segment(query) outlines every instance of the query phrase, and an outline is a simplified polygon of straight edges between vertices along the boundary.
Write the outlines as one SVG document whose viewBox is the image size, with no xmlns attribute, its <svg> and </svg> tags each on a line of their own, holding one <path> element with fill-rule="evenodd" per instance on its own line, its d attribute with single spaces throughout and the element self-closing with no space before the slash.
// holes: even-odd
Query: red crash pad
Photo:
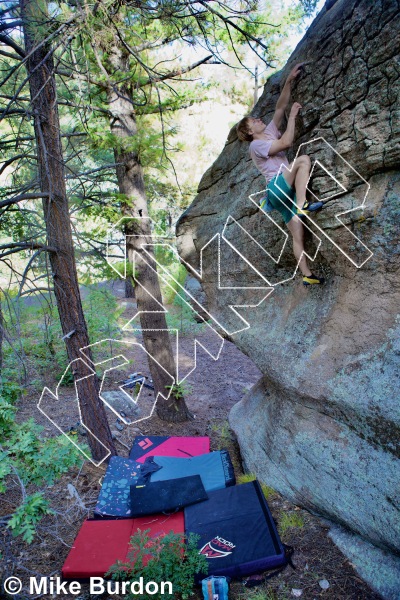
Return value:
<svg viewBox="0 0 400 600">
<path fill-rule="evenodd" d="M 124 520 L 88 520 L 84 522 L 75 540 L 72 548 L 62 568 L 62 576 L 66 579 L 84 579 L 97 576 L 102 577 L 117 560 L 126 561 L 129 550 L 130 537 L 139 529 L 143 531 L 150 529 L 150 537 L 157 537 L 171 532 L 184 534 L 184 517 L 182 511 L 169 515 L 156 515 Z"/>
</svg>

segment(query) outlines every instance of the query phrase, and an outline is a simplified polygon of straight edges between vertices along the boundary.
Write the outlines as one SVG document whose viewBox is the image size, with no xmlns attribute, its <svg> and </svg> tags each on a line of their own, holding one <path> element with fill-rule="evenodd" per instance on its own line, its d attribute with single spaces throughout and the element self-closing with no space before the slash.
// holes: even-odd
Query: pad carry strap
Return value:
<svg viewBox="0 0 400 600">
<path fill-rule="evenodd" d="M 243 583 L 247 587 L 254 587 L 261 584 L 282 572 L 286 568 L 288 564 L 295 570 L 296 568 L 292 561 L 292 557 L 295 549 L 291 546 L 283 543 L 283 547 L 285 552 L 285 557 L 287 562 L 280 567 L 269 574 L 263 577 L 259 576 L 250 577 Z"/>
</svg>

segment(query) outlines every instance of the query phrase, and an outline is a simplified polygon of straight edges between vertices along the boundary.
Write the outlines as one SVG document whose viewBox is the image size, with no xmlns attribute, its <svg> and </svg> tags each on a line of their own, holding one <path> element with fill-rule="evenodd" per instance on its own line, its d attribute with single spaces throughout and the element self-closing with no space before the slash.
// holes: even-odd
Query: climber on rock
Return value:
<svg viewBox="0 0 400 600">
<path fill-rule="evenodd" d="M 301 71 L 304 63 L 299 63 L 290 72 L 277 102 L 274 115 L 272 121 L 267 125 L 259 118 L 248 116 L 244 118 L 237 124 L 236 129 L 239 140 L 250 142 L 249 150 L 252 159 L 259 171 L 265 176 L 267 183 L 267 200 L 264 198 L 261 204 L 262 209 L 266 201 L 281 213 L 293 239 L 293 251 L 303 276 L 303 285 L 321 284 L 325 280 L 313 274 L 309 267 L 304 251 L 304 229 L 301 217 L 322 208 L 323 202 L 308 203 L 305 195 L 310 173 L 311 161 L 307 155 L 301 155 L 294 160 L 290 166 L 284 152 L 292 145 L 294 137 L 295 120 L 302 107 L 297 101 L 291 107 L 286 130 L 281 136 L 279 129 L 286 109 L 289 103 L 291 91 L 291 82 L 295 80 Z M 280 174 L 281 165 L 285 166 Z"/>
</svg>

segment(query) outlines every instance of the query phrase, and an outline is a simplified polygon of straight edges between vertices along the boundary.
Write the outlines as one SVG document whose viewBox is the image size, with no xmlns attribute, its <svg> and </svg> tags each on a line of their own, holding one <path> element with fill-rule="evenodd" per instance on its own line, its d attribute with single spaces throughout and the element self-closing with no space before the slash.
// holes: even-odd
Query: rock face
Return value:
<svg viewBox="0 0 400 600">
<path fill-rule="evenodd" d="M 203 176 L 195 200 L 181 218 L 177 229 L 179 250 L 183 259 L 199 269 L 201 250 L 215 234 L 220 234 L 220 270 L 217 238 L 202 252 L 203 286 L 210 312 L 233 342 L 254 361 L 265 376 L 231 411 L 230 421 L 237 434 L 247 468 L 295 502 L 338 523 L 389 555 L 400 566 L 400 434 L 400 279 L 400 56 L 400 6 L 396 0 L 340 0 L 327 3 L 289 60 L 287 67 L 269 80 L 252 114 L 270 121 L 280 89 L 291 68 L 299 61 L 310 61 L 299 81 L 292 88 L 292 98 L 304 106 L 297 124 L 295 144 L 288 158 L 293 160 L 297 151 L 309 154 L 313 163 L 312 192 L 322 200 L 335 196 L 307 226 L 307 252 L 316 262 L 315 270 L 326 275 L 328 283 L 319 289 L 305 289 L 294 275 L 295 265 L 284 225 L 277 212 L 265 214 L 256 207 L 265 183 L 250 161 L 247 143 L 240 144 L 233 128 L 220 156 Z M 239 309 L 250 326 L 244 330 L 227 304 L 258 304 L 261 299 L 259 287 L 273 285 L 273 292 L 255 308 Z M 379 589 L 386 598 L 398 597 L 390 587 Z"/>
</svg>

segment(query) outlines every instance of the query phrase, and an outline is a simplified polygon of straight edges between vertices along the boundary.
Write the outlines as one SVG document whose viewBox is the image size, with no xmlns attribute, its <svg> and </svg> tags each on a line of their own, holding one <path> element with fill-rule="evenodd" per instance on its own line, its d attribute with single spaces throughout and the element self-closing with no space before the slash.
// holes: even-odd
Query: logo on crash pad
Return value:
<svg viewBox="0 0 400 600">
<path fill-rule="evenodd" d="M 139 441 L 139 446 L 143 449 L 141 450 L 145 450 L 147 449 L 153 445 L 153 442 L 148 438 L 146 438 L 146 439 L 140 442 Z"/>
<path fill-rule="evenodd" d="M 222 558 L 227 556 L 232 553 L 236 546 L 232 543 L 218 536 L 216 536 L 210 541 L 205 544 L 199 552 L 199 554 L 205 555 L 208 558 Z"/>
</svg>

